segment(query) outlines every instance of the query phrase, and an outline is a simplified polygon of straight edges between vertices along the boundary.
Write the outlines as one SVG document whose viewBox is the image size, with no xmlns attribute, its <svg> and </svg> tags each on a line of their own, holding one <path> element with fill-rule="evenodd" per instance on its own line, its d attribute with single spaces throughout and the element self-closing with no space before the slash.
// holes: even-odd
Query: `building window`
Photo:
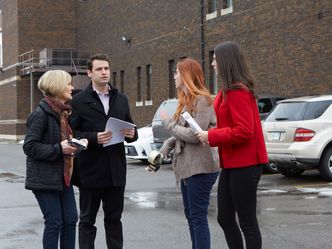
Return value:
<svg viewBox="0 0 332 249">
<path fill-rule="evenodd" d="M 208 0 L 207 3 L 208 1 L 207 8 L 207 13 L 212 13 L 216 11 L 217 10 L 216 7 L 216 0 Z"/>
<path fill-rule="evenodd" d="M 176 68 L 175 61 L 173 60 L 169 60 L 169 98 L 175 98 L 176 96 L 176 92 L 175 83 L 174 74 L 176 70 Z"/>
<path fill-rule="evenodd" d="M 222 4 L 221 15 L 224 15 L 229 14 L 233 12 L 233 7 L 232 0 L 222 0 Z"/>
<path fill-rule="evenodd" d="M 2 33 L 2 12 L 0 9 L 0 67 L 4 66 L 3 65 L 3 48 Z"/>
<path fill-rule="evenodd" d="M 222 9 L 226 9 L 232 6 L 232 0 L 222 0 Z"/>
<path fill-rule="evenodd" d="M 206 20 L 209 20 L 214 18 L 217 17 L 217 0 L 207 0 L 207 9 Z"/>
<path fill-rule="evenodd" d="M 137 67 L 137 95 L 136 106 L 141 106 L 143 105 L 142 100 L 142 92 L 141 75 L 142 67 Z"/>
<path fill-rule="evenodd" d="M 116 82 L 117 74 L 118 73 L 114 72 L 112 74 L 112 85 L 115 89 L 116 87 Z"/>
<path fill-rule="evenodd" d="M 151 90 L 151 80 L 152 72 L 152 68 L 151 64 L 147 65 L 146 66 L 146 96 L 145 105 L 152 105 Z"/>
<path fill-rule="evenodd" d="M 123 94 L 124 92 L 124 81 L 125 73 L 122 69 L 122 71 L 120 71 L 120 90 Z"/>
<path fill-rule="evenodd" d="M 212 95 L 216 95 L 218 91 L 217 76 L 217 75 L 212 65 L 214 53 L 214 51 L 210 51 L 209 54 L 209 88 L 210 92 Z"/>
</svg>

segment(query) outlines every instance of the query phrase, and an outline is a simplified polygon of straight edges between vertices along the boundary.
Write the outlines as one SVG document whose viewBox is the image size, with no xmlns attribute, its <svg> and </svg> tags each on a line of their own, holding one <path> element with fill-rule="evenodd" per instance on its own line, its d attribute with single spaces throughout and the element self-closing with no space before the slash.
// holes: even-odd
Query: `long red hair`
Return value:
<svg viewBox="0 0 332 249">
<path fill-rule="evenodd" d="M 173 117 L 175 121 L 179 120 L 181 113 L 184 107 L 186 107 L 186 109 L 191 115 L 196 109 L 195 102 L 197 96 L 205 96 L 209 104 L 212 104 L 213 101 L 209 92 L 207 88 L 206 88 L 203 71 L 201 65 L 195 60 L 191 58 L 186 58 L 180 60 L 177 64 L 177 68 L 181 76 L 182 81 L 186 88 L 186 93 L 179 87 L 177 91 L 178 101 L 178 105 L 175 113 Z"/>
</svg>

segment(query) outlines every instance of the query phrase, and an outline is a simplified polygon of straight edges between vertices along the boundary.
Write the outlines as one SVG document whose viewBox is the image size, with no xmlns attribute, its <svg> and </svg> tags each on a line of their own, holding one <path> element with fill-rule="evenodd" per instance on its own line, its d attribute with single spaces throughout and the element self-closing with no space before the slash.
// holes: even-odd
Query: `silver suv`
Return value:
<svg viewBox="0 0 332 249">
<path fill-rule="evenodd" d="M 172 117 L 175 112 L 177 107 L 178 101 L 177 99 L 169 99 L 167 100 L 162 102 L 158 108 L 153 118 L 152 123 L 153 138 L 155 143 L 160 144 L 158 147 L 161 147 L 163 142 L 170 137 L 170 134 L 168 130 L 162 125 L 162 121 L 160 115 L 160 111 L 163 110 L 167 113 L 169 117 Z"/>
<path fill-rule="evenodd" d="M 279 102 L 275 108 L 266 119 L 263 125 L 264 136 L 270 162 L 275 162 L 280 173 L 286 176 L 296 176 L 302 174 L 304 170 L 308 169 L 317 168 L 324 179 L 332 180 L 332 95 L 324 95 L 322 96 L 308 96 L 283 100 Z"/>
<path fill-rule="evenodd" d="M 163 110 L 168 114 L 168 116 L 172 117 L 176 110 L 177 105 L 179 100 L 175 99 L 169 99 L 167 100 L 162 102 L 158 108 L 153 118 L 152 123 L 153 140 L 154 140 L 153 144 L 151 146 L 153 150 L 160 150 L 162 146 L 164 141 L 170 137 L 170 134 L 167 128 L 166 128 L 162 125 L 162 121 L 160 117 L 160 111 Z M 172 158 L 171 154 L 169 157 L 164 158 L 163 163 L 171 163 L 172 159 Z"/>
</svg>

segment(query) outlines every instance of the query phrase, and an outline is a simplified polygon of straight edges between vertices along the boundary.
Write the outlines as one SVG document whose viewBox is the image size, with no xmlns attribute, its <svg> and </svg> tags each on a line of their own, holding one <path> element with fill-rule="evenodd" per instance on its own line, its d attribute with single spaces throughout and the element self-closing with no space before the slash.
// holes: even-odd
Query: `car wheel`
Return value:
<svg viewBox="0 0 332 249">
<path fill-rule="evenodd" d="M 301 175 L 304 171 L 304 169 L 299 168 L 295 166 L 283 167 L 281 167 L 277 165 L 277 168 L 279 172 L 283 175 L 288 177 L 292 177 Z"/>
<path fill-rule="evenodd" d="M 319 167 L 319 171 L 322 177 L 327 180 L 332 180 L 332 147 L 330 147 L 325 150 L 321 158 Z"/>
<path fill-rule="evenodd" d="M 277 164 L 273 162 L 268 162 L 270 163 L 265 164 L 263 170 L 265 171 L 263 172 L 272 173 L 279 173 L 277 166 Z"/>
</svg>

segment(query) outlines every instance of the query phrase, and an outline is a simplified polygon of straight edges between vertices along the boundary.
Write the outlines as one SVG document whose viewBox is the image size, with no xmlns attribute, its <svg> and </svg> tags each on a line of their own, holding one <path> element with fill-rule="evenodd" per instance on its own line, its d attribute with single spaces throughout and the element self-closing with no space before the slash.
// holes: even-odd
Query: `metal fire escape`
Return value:
<svg viewBox="0 0 332 249">
<path fill-rule="evenodd" d="M 42 73 L 49 70 L 54 69 L 60 69 L 66 71 L 71 74 L 75 74 L 77 75 L 81 74 L 85 74 L 87 66 L 87 61 L 91 56 L 91 52 L 85 51 L 79 51 L 75 49 L 53 49 L 45 48 L 41 50 L 31 50 L 24 53 L 19 56 L 19 60 L 20 70 L 21 76 L 27 75 L 31 73 Z"/>
<path fill-rule="evenodd" d="M 20 75 L 24 77 L 29 75 L 30 81 L 31 110 L 33 110 L 34 96 L 34 75 L 39 76 L 45 72 L 49 70 L 56 69 L 63 70 L 73 75 L 77 76 L 86 74 L 87 62 L 93 53 L 86 51 L 79 51 L 75 49 L 53 49 L 45 48 L 41 50 L 31 50 L 24 53 L 19 56 L 19 63 L 17 64 L 20 68 Z"/>
</svg>

